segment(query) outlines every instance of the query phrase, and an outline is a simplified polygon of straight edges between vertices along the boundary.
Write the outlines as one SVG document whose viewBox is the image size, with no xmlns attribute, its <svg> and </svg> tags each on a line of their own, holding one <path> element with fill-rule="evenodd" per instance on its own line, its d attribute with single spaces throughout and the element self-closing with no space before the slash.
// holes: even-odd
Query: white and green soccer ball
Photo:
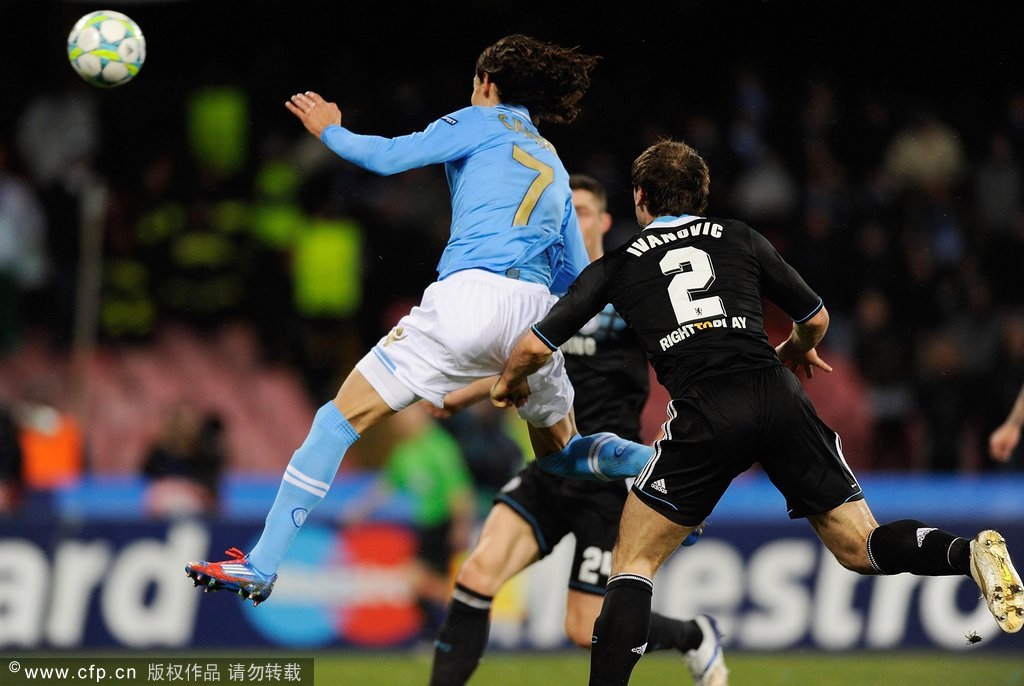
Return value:
<svg viewBox="0 0 1024 686">
<path fill-rule="evenodd" d="M 146 44 L 141 29 L 132 19 L 117 11 L 101 10 L 87 14 L 78 20 L 69 34 L 67 46 L 69 61 L 77 73 L 90 84 L 102 87 L 115 87 L 128 82 L 138 74 L 146 57 Z"/>
</svg>

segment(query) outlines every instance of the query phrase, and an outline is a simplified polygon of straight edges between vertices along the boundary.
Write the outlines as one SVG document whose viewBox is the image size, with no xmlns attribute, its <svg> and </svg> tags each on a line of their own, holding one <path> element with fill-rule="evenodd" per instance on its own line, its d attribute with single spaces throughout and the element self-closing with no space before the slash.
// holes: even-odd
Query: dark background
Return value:
<svg viewBox="0 0 1024 686">
<path fill-rule="evenodd" d="M 111 174 L 130 174 L 152 145 L 181 130 L 181 98 L 206 83 L 232 82 L 250 91 L 253 132 L 294 131 L 295 125 L 281 104 L 293 91 L 313 89 L 338 102 L 354 131 L 392 135 L 417 130 L 437 116 L 468 104 L 473 65 L 480 50 L 504 34 L 520 32 L 603 56 L 579 119 L 571 125 L 544 128 L 570 169 L 579 167 L 596 151 L 609 151 L 627 165 L 653 132 L 682 137 L 687 118 L 698 113 L 728 118 L 733 108 L 736 76 L 743 69 L 754 68 L 768 91 L 777 94 L 765 136 L 783 150 L 800 145 L 799 109 L 811 80 L 824 77 L 834 86 L 844 117 L 854 119 L 853 108 L 875 96 L 891 101 L 899 118 L 920 107 L 936 108 L 975 147 L 974 135 L 990 130 L 1003 114 L 999 104 L 1024 85 L 1022 53 L 1016 23 L 996 7 L 963 2 L 906 3 L 736 2 L 541 3 L 505 2 L 344 3 L 297 0 L 293 2 L 115 2 L 106 4 L 129 14 L 143 28 L 149 50 L 145 68 L 131 87 L 96 93 L 103 105 L 105 133 L 104 164 Z M 19 20 L 3 65 L 8 102 L 0 113 L 3 131 L 11 131 L 25 101 L 36 91 L 70 88 L 89 90 L 68 67 L 63 47 L 70 27 L 81 14 L 101 7 L 92 3 L 6 0 L 2 5 Z M 732 170 L 712 169 L 713 177 Z"/>
<path fill-rule="evenodd" d="M 570 171 L 589 173 L 605 183 L 616 225 L 608 241 L 619 242 L 634 232 L 628 168 L 635 156 L 661 137 L 684 138 L 711 164 L 712 194 L 708 214 L 741 218 L 768 236 L 823 297 L 834 319 L 825 349 L 843 369 L 824 414 L 845 434 L 862 438 L 849 450 L 863 467 L 955 469 L 994 468 L 984 455 L 987 435 L 1002 421 L 1024 379 L 1024 292 L 1017 268 L 1024 259 L 1024 217 L 1019 161 L 1024 153 L 1024 60 L 1016 21 L 995 5 L 963 2 L 883 3 L 703 1 L 618 3 L 436 2 L 411 3 L 265 2 L 111 2 L 138 22 L 146 35 L 148 56 L 139 77 L 125 86 L 105 91 L 82 82 L 67 63 L 64 42 L 77 17 L 101 7 L 91 3 L 7 0 L 1 6 L 12 20 L 3 70 L 2 144 L 12 146 L 29 102 L 44 95 L 71 92 L 94 102 L 101 142 L 91 164 L 112 190 L 106 253 L 136 258 L 132 223 L 152 208 L 142 188 L 145 172 L 161 156 L 175 161 L 174 197 L 199 217 L 207 202 L 254 197 L 254 178 L 273 159 L 308 161 L 315 144 L 282 105 L 294 91 L 315 90 L 342 107 L 345 124 L 358 133 L 403 135 L 468 104 L 475 60 L 481 49 L 508 33 L 520 32 L 602 56 L 577 122 L 541 127 Z M 315 404 L 332 394 L 354 361 L 408 309 L 431 279 L 447 234 L 448 204 L 441 166 L 382 180 L 326 155 L 315 174 L 303 175 L 299 200 L 306 211 L 350 216 L 360 223 L 365 241 L 361 304 L 351 319 L 310 323 L 289 309 L 287 254 L 248 262 L 246 302 L 212 319 L 160 310 L 160 322 L 182 319 L 207 333 L 225 320 L 253 320 L 268 358 L 298 369 Z M 209 86 L 241 89 L 247 102 L 249 134 L 243 170 L 231 178 L 211 181 L 188 152 L 188 99 Z M 933 117 L 963 153 L 959 171 L 936 188 L 900 188 L 885 161 L 893 145 L 913 134 L 925 117 Z M 1010 185 L 1014 218 L 995 228 L 984 223 L 981 171 L 993 167 Z M 75 223 L 51 216 L 47 244 L 66 270 L 51 283 L 75 280 Z M 46 327 L 58 342 L 67 341 L 68 290 L 56 305 L 36 295 L 27 323 Z M 740 190 L 768 188 L 780 181 L 789 184 L 789 203 L 780 212 L 750 212 Z M 901 397 L 896 425 L 879 428 L 890 390 Z M 1007 141 L 1009 158 L 997 161 L 991 151 L 995 136 Z M 863 431 L 843 424 L 860 411 L 871 419 Z M 889 313 L 865 323 L 863 310 L 874 305 Z M 45 199 L 52 189 L 38 188 L 51 215 L 61 207 Z M 789 325 L 774 318 L 773 338 Z M 25 179 L 23 159 L 9 166 Z"/>
</svg>

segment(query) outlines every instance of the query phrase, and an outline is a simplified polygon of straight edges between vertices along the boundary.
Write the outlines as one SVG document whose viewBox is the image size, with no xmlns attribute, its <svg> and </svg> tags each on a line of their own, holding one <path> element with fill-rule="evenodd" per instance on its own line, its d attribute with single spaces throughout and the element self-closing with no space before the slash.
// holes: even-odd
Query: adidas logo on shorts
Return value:
<svg viewBox="0 0 1024 686">
<path fill-rule="evenodd" d="M 666 485 L 664 479 L 659 479 L 651 483 L 651 488 L 664 494 L 667 494 L 667 490 Z"/>
</svg>

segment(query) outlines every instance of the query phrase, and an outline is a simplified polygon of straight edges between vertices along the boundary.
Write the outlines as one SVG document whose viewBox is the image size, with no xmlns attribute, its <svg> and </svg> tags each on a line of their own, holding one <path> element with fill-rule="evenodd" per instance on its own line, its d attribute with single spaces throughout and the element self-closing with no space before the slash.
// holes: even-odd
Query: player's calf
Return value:
<svg viewBox="0 0 1024 686">
<path fill-rule="evenodd" d="M 868 534 L 865 551 L 870 565 L 871 572 L 888 575 L 906 572 L 924 576 L 942 576 L 962 574 L 969 575 L 969 541 L 917 520 L 899 520 L 876 527 Z"/>
</svg>

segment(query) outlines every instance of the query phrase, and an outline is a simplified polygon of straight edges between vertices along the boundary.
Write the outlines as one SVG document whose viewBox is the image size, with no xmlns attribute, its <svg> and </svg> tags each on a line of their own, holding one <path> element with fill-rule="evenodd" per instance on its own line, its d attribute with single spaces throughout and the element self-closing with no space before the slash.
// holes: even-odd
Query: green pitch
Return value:
<svg viewBox="0 0 1024 686">
<path fill-rule="evenodd" d="M 1024 652 L 986 652 L 978 650 L 962 654 L 936 653 L 838 653 L 808 652 L 773 654 L 751 653 L 726 653 L 732 686 L 1024 686 Z M 427 653 L 401 653 L 374 655 L 351 653 L 332 653 L 315 656 L 316 683 L 335 686 L 426 686 L 429 677 L 430 657 Z M 492 652 L 484 659 L 469 686 L 529 686 L 587 684 L 588 656 L 583 652 L 549 653 L 510 653 Z M 634 672 L 631 684 L 639 686 L 685 686 L 692 683 L 680 658 L 661 653 L 645 656 Z"/>
</svg>

